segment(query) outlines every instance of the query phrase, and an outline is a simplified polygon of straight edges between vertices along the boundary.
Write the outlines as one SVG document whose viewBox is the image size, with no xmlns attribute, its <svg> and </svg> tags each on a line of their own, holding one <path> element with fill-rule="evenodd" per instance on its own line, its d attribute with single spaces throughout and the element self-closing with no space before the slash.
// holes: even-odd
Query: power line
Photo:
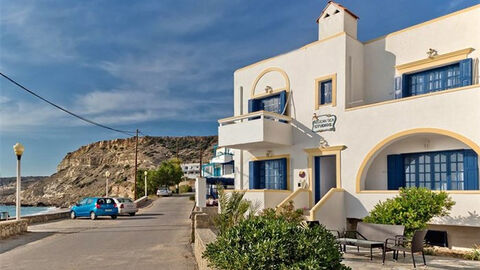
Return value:
<svg viewBox="0 0 480 270">
<path fill-rule="evenodd" d="M 79 115 L 69 111 L 61 106 L 57 105 L 50 101 L 44 98 L 30 90 L 1 72 L 0 71 L 0 75 L 7 79 L 8 80 L 12 83 L 29 93 L 47 103 L 79 119 L 94 125 L 113 131 L 125 134 L 129 136 L 133 136 L 134 133 L 135 135 L 135 131 L 127 131 L 113 128 L 96 122 L 83 117 Z"/>
</svg>

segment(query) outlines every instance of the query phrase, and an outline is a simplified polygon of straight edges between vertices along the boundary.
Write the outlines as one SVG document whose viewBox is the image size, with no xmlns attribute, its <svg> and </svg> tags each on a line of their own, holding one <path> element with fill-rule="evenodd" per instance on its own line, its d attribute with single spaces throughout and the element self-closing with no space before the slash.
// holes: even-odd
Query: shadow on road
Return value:
<svg viewBox="0 0 480 270">
<path fill-rule="evenodd" d="M 165 214 L 161 213 L 147 213 L 149 214 L 145 213 L 147 214 L 140 214 L 136 215 L 135 219 L 136 217 L 149 216 L 161 216 Z"/>
<path fill-rule="evenodd" d="M 29 243 L 37 241 L 47 237 L 54 234 L 54 232 L 27 232 L 27 233 L 13 237 L 4 240 L 0 240 L 0 254 L 4 253 L 17 247 L 25 245 Z"/>
</svg>

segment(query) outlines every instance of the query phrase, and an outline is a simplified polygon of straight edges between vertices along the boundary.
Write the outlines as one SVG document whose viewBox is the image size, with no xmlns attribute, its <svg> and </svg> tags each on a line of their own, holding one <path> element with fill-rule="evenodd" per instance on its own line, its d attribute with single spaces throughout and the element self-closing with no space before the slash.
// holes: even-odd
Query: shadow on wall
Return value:
<svg viewBox="0 0 480 270">
<path fill-rule="evenodd" d="M 346 206 L 345 208 L 346 210 L 346 217 L 349 218 L 363 219 L 363 217 L 367 216 L 369 213 L 359 199 L 347 191 L 345 191 L 344 194 L 344 198 Z"/>
<path fill-rule="evenodd" d="M 468 212 L 468 216 L 460 216 L 460 215 L 452 217 L 451 216 L 441 217 L 436 218 L 435 221 L 438 221 L 439 223 L 452 224 L 465 225 L 474 226 L 478 226 L 480 223 L 480 215 L 475 211 L 471 212 Z"/>
<path fill-rule="evenodd" d="M 395 99 L 395 73 L 396 57 L 392 52 L 387 51 L 385 38 L 364 46 L 365 55 L 363 68 L 364 70 L 364 87 L 365 91 L 364 98 L 364 105 Z M 357 99 L 353 92 L 349 95 L 346 96 L 350 98 L 347 102 L 347 107 L 354 107 Z"/>
</svg>

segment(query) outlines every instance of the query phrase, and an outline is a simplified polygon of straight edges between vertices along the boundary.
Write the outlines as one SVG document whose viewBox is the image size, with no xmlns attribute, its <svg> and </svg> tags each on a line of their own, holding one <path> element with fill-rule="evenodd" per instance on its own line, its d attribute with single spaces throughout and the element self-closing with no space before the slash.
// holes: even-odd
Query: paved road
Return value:
<svg viewBox="0 0 480 270">
<path fill-rule="evenodd" d="M 187 197 L 171 197 L 157 199 L 152 205 L 142 210 L 134 217 L 120 217 L 116 220 L 112 220 L 108 217 L 102 217 L 94 221 L 87 219 L 65 220 L 44 224 L 30 226 L 27 234 L 11 239 L 0 241 L 0 269 L 33 269 L 37 270 L 48 269 L 87 270 L 100 269 L 104 270 L 111 269 L 119 270 L 124 269 L 146 270 L 151 269 L 196 269 L 193 254 L 189 243 L 190 237 L 190 225 L 188 217 L 193 204 Z"/>
</svg>

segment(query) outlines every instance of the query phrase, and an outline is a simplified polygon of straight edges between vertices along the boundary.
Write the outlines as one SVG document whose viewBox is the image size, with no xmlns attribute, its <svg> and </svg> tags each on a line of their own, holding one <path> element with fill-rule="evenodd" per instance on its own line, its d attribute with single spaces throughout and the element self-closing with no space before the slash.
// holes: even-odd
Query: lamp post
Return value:
<svg viewBox="0 0 480 270">
<path fill-rule="evenodd" d="M 105 172 L 106 182 L 106 191 L 105 193 L 107 198 L 109 195 L 109 183 L 108 179 L 110 175 L 110 172 L 108 171 Z"/>
<path fill-rule="evenodd" d="M 147 196 L 148 195 L 147 190 L 147 176 L 148 172 L 146 171 L 144 171 L 144 173 L 145 179 L 144 177 L 145 181 L 145 196 Z"/>
<path fill-rule="evenodd" d="M 16 200 L 16 220 L 20 220 L 21 212 L 20 208 L 21 208 L 20 194 L 21 188 L 21 177 L 20 170 L 21 172 L 21 167 L 20 160 L 21 162 L 21 157 L 24 151 L 24 146 L 19 143 L 16 143 L 13 147 L 15 153 L 17 157 L 17 179 Z"/>
</svg>

